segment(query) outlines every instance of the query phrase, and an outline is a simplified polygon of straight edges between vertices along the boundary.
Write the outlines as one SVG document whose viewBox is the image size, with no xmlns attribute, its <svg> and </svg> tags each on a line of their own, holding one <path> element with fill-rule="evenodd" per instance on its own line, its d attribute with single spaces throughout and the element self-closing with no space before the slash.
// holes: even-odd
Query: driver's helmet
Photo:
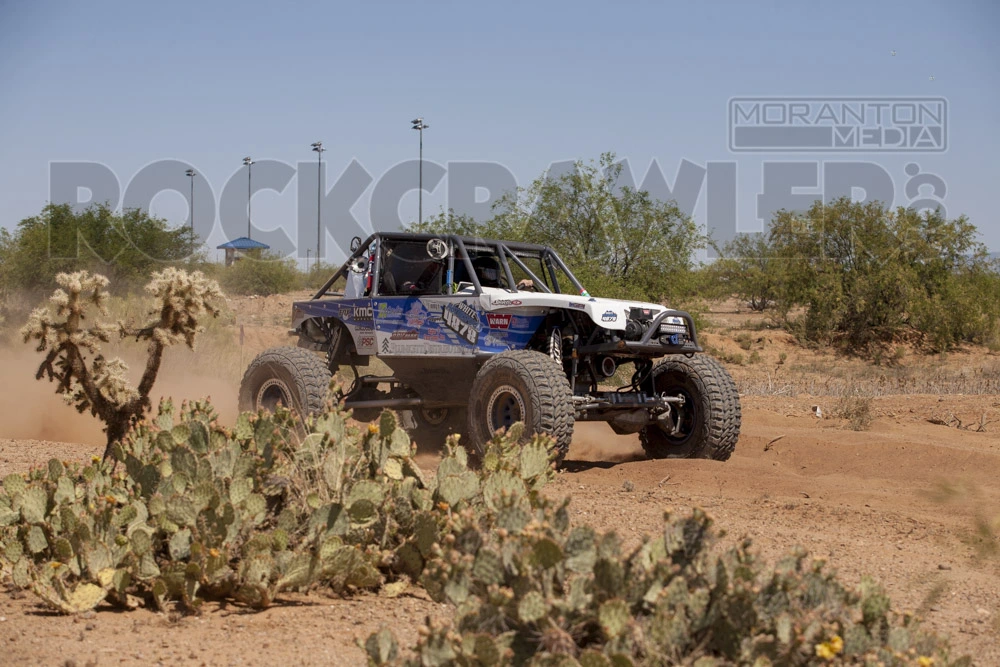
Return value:
<svg viewBox="0 0 1000 667">
<path fill-rule="evenodd" d="M 481 286 L 486 287 L 501 287 L 500 280 L 500 265 L 497 259 L 491 256 L 481 256 L 474 259 L 472 263 Z"/>
</svg>

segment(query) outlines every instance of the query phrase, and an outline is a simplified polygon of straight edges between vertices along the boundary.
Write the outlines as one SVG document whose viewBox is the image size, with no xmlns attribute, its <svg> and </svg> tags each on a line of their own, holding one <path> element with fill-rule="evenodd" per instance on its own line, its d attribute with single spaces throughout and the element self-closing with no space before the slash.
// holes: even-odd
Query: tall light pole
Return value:
<svg viewBox="0 0 1000 667">
<path fill-rule="evenodd" d="M 248 156 L 243 159 L 243 165 L 248 166 L 248 231 L 247 238 L 252 238 L 251 231 L 251 207 L 252 191 L 251 186 L 252 170 L 252 166 L 255 162 Z"/>
<path fill-rule="evenodd" d="M 192 169 L 189 168 L 185 171 L 185 175 L 189 177 L 191 182 L 190 193 L 190 220 L 192 235 L 192 243 L 194 243 L 195 234 L 194 217 L 194 177 L 198 174 Z"/>
<path fill-rule="evenodd" d="M 323 148 L 322 141 L 318 141 L 311 144 L 312 150 L 317 153 L 318 163 L 317 215 L 317 239 L 316 262 L 318 265 L 321 255 L 321 203 L 323 186 L 322 171 L 322 154 L 326 149 Z"/>
<path fill-rule="evenodd" d="M 422 145 L 423 147 L 422 134 L 423 130 L 429 128 L 429 125 L 425 123 L 423 117 L 419 117 L 411 121 L 413 130 L 419 131 L 419 170 L 418 193 L 419 208 L 418 209 L 418 224 L 422 226 Z"/>
</svg>

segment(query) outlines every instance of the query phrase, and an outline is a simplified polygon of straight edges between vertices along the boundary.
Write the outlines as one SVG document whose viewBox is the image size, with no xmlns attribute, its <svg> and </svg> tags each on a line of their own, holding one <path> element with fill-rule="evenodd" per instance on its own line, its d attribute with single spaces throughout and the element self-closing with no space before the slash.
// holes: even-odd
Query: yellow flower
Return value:
<svg viewBox="0 0 1000 667">
<path fill-rule="evenodd" d="M 211 548 L 209 551 L 210 556 L 214 558 L 219 556 L 219 550 L 215 548 Z"/>
<path fill-rule="evenodd" d="M 934 663 L 934 658 L 927 656 L 919 656 L 917 662 L 920 667 L 931 667 Z"/>
<path fill-rule="evenodd" d="M 57 569 L 61 567 L 63 563 L 54 561 L 50 563 L 51 568 L 53 569 Z"/>
<path fill-rule="evenodd" d="M 444 502 L 443 501 L 438 503 L 438 508 L 443 511 L 447 511 L 449 508 L 449 504 L 446 502 Z"/>
<path fill-rule="evenodd" d="M 816 656 L 826 660 L 831 660 L 843 650 L 843 640 L 838 635 L 834 635 L 829 641 L 818 644 L 815 647 Z"/>
<path fill-rule="evenodd" d="M 101 462 L 101 458 L 95 455 L 91 457 L 91 460 L 93 464 L 97 464 Z"/>
<path fill-rule="evenodd" d="M 368 426 L 368 430 L 369 434 L 375 435 L 379 433 L 379 427 L 377 424 L 371 423 Z"/>
<path fill-rule="evenodd" d="M 111 504 L 117 504 L 117 499 L 113 496 L 109 494 L 104 497 L 105 501 Z"/>
</svg>

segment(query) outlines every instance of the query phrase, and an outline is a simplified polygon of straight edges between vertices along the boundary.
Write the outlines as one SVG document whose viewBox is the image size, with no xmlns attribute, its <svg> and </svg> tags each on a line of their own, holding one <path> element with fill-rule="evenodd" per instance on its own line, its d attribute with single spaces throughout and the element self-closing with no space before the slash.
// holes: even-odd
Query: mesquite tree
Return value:
<svg viewBox="0 0 1000 667">
<path fill-rule="evenodd" d="M 219 315 L 211 301 L 223 297 L 217 283 L 208 279 L 200 272 L 188 273 L 180 269 L 168 268 L 153 274 L 145 289 L 154 298 L 154 306 L 149 313 L 151 320 L 147 326 L 137 329 L 120 322 L 113 324 L 91 317 L 92 310 L 106 317 L 108 278 L 85 271 L 59 274 L 55 279 L 60 286 L 49 299 L 50 305 L 35 309 L 21 332 L 25 341 L 38 340 L 37 350 L 46 354 L 36 373 L 36 379 L 46 378 L 57 383 L 56 392 L 63 395 L 81 413 L 88 410 L 104 423 L 107 443 L 104 455 L 106 459 L 113 444 L 124 436 L 134 421 L 151 407 L 149 395 L 157 376 L 165 348 L 182 342 L 193 349 L 201 317 Z M 129 382 L 127 365 L 121 358 L 105 359 L 101 345 L 108 342 L 113 334 L 148 342 L 146 364 L 137 387 Z"/>
</svg>

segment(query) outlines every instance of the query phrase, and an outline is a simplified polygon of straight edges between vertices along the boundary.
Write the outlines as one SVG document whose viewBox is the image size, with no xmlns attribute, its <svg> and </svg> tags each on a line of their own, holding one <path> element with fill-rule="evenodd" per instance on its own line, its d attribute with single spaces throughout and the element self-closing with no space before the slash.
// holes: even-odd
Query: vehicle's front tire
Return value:
<svg viewBox="0 0 1000 667">
<path fill-rule="evenodd" d="M 473 383 L 468 411 L 468 435 L 473 454 L 481 456 L 497 429 L 508 428 L 515 422 L 524 422 L 524 439 L 535 433 L 544 433 L 554 438 L 556 460 L 559 464 L 567 454 L 572 437 L 575 415 L 570 387 L 562 368 L 546 354 L 530 350 L 515 350 L 497 354 L 484 363 L 477 374 Z"/>
<path fill-rule="evenodd" d="M 323 410 L 331 377 L 331 373 L 321 358 L 314 353 L 304 349 L 292 347 L 279 347 L 266 350 L 257 356 L 247 369 L 241 382 L 239 394 L 239 411 L 274 410 L 279 403 L 297 412 L 302 419 Z"/>
<path fill-rule="evenodd" d="M 686 403 L 680 409 L 681 429 L 678 435 L 672 436 L 656 425 L 647 426 L 640 433 L 640 441 L 645 452 L 651 458 L 704 458 L 724 461 L 730 457 L 736 445 L 741 425 L 741 410 L 737 388 L 729 372 L 714 358 L 701 354 L 690 356 L 672 355 L 664 358 L 652 370 L 656 393 L 670 396 L 683 395 Z"/>
</svg>

